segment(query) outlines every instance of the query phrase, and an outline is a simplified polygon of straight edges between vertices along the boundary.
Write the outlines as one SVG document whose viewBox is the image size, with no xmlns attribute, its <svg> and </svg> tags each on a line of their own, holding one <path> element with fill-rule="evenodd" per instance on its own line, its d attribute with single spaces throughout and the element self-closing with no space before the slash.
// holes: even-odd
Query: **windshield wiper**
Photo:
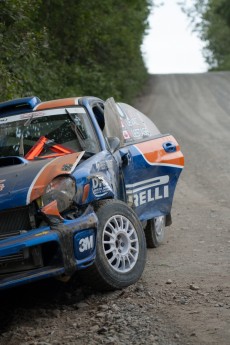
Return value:
<svg viewBox="0 0 230 345">
<path fill-rule="evenodd" d="M 24 124 L 24 127 L 28 127 L 31 123 L 33 119 L 34 115 L 33 112 L 29 118 L 28 118 Z"/>
<path fill-rule="evenodd" d="M 66 108 L 65 110 L 67 114 L 70 118 L 72 122 L 73 122 L 75 126 L 74 127 L 75 134 L 78 136 L 80 136 L 80 139 L 83 140 L 87 139 L 87 135 L 84 127 L 81 120 L 78 116 L 73 116 Z"/>
<path fill-rule="evenodd" d="M 24 132 L 25 128 L 23 128 L 22 131 L 20 138 L 19 147 L 19 156 L 25 157 L 24 156 L 25 152 L 24 151 Z M 23 127 L 27 127 L 31 124 L 34 114 L 32 113 L 30 117 L 26 120 L 23 126 Z"/>
</svg>

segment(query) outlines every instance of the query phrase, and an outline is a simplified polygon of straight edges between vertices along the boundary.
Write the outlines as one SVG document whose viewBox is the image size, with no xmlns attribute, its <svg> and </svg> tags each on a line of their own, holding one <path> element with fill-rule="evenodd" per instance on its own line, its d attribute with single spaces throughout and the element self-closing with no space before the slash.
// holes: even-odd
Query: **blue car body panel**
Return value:
<svg viewBox="0 0 230 345">
<path fill-rule="evenodd" d="M 128 203 L 134 208 L 141 221 L 162 215 L 166 215 L 170 213 L 175 189 L 179 177 L 181 172 L 181 167 L 177 166 L 169 165 L 163 163 L 151 165 L 144 158 L 134 145 L 128 148 L 132 159 L 132 163 L 123 169 Z"/>
</svg>

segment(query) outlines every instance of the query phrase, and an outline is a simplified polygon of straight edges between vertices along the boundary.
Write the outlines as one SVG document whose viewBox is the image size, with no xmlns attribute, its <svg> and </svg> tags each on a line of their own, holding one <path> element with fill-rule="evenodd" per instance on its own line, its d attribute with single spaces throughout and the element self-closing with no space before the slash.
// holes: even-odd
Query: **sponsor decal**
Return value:
<svg viewBox="0 0 230 345">
<path fill-rule="evenodd" d="M 147 127 L 143 122 L 134 117 L 132 118 L 128 118 L 128 116 L 125 120 L 121 120 L 121 122 L 123 130 L 123 136 L 125 140 L 133 140 L 142 139 L 142 138 L 151 136 L 151 134 Z"/>
<path fill-rule="evenodd" d="M 151 135 L 147 128 L 145 127 L 141 128 L 137 128 L 132 131 L 132 136 L 137 139 L 138 138 L 149 137 Z"/>
<path fill-rule="evenodd" d="M 20 115 L 20 119 L 24 120 L 25 119 L 32 119 L 30 118 L 34 119 L 35 118 L 44 116 L 44 112 L 32 112 L 28 113 L 25 113 Z"/>
<path fill-rule="evenodd" d="M 125 130 L 124 132 L 123 130 L 123 135 L 124 139 L 130 139 L 130 137 L 129 132 Z"/>
<path fill-rule="evenodd" d="M 92 188 L 93 194 L 97 197 L 101 197 L 105 195 L 110 191 L 110 187 L 106 180 L 105 180 L 101 177 L 93 177 L 92 180 Z"/>
<path fill-rule="evenodd" d="M 52 109 L 41 111 L 25 113 L 24 114 L 14 115 L 6 117 L 0 119 L 0 123 L 5 122 L 9 123 L 17 121 L 30 119 L 32 116 L 32 120 L 33 119 L 45 116 L 50 116 L 62 114 L 66 114 L 64 108 L 55 108 L 57 109 Z M 70 107 L 69 110 L 70 114 L 75 114 L 73 115 L 80 114 L 85 114 L 85 109 L 80 107 Z"/>
<path fill-rule="evenodd" d="M 126 123 L 128 127 L 132 127 L 139 126 L 139 124 L 136 118 L 135 117 L 129 118 L 127 116 Z"/>
<path fill-rule="evenodd" d="M 76 233 L 76 235 L 74 237 L 74 250 L 75 256 L 77 260 L 84 260 L 88 257 L 91 256 L 91 260 L 94 252 L 96 241 L 96 239 L 95 234 L 93 230 L 84 230 L 86 231 Z"/>
<path fill-rule="evenodd" d="M 4 185 L 5 180 L 0 180 L 0 193 L 5 187 L 5 183 Z"/>
<path fill-rule="evenodd" d="M 74 164 L 64 164 L 62 167 L 62 171 L 70 171 L 72 169 L 73 165 Z"/>
<path fill-rule="evenodd" d="M 161 199 L 164 199 L 169 197 L 169 186 L 168 184 L 169 180 L 169 176 L 167 175 L 163 175 L 165 176 L 162 176 L 146 180 L 132 184 L 127 184 L 126 187 L 126 191 L 128 199 L 128 203 L 132 205 L 134 204 L 137 207 L 153 201 L 157 201 Z"/>
<path fill-rule="evenodd" d="M 97 162 L 95 165 L 97 171 L 100 171 L 107 170 L 108 166 L 107 167 L 107 162 L 103 160 L 104 161 Z"/>
<path fill-rule="evenodd" d="M 82 253 L 93 248 L 94 246 L 94 240 L 93 235 L 86 237 L 81 239 L 79 242 L 79 252 Z"/>
</svg>

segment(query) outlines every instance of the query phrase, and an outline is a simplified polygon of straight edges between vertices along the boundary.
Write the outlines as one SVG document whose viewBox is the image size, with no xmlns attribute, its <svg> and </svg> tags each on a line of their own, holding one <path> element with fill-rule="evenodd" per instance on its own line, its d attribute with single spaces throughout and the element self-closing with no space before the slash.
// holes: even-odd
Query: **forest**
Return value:
<svg viewBox="0 0 230 345">
<path fill-rule="evenodd" d="M 193 29 L 205 43 L 205 47 L 203 51 L 204 58 L 208 64 L 211 71 L 219 71 L 230 70 L 230 0 L 193 0 L 193 6 L 186 6 L 187 0 L 182 1 L 182 7 L 189 17 L 190 17 Z"/>
<path fill-rule="evenodd" d="M 43 100 L 75 96 L 92 95 L 104 98 L 112 96 L 118 99 L 131 99 L 140 89 L 147 77 L 147 72 L 142 57 L 140 47 L 146 30 L 148 26 L 147 21 L 152 1 L 148 0 L 44 0 L 0 0 L 0 42 L 1 46 L 0 63 L 0 101 L 25 96 L 36 95 Z"/>
<path fill-rule="evenodd" d="M 140 91 L 148 76 L 141 52 L 141 44 L 148 28 L 148 16 L 155 0 L 8 0 L 0 0 L 0 43 L 1 47 L 0 62 L 0 101 L 27 96 L 36 95 L 43 100 L 83 95 L 92 95 L 104 98 L 112 96 L 120 100 L 130 100 Z M 206 44 L 203 54 L 211 70 L 230 70 L 230 0 L 193 0 L 193 7 L 186 7 L 186 0 L 181 0 L 181 6 L 190 18 L 194 30 Z"/>
</svg>

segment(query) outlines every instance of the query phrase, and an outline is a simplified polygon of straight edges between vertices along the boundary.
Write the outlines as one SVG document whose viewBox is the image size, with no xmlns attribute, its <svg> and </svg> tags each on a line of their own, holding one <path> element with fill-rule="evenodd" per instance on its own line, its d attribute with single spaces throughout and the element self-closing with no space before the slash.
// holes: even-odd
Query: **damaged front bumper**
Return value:
<svg viewBox="0 0 230 345">
<path fill-rule="evenodd" d="M 34 229 L 0 241 L 0 289 L 7 288 L 45 278 L 64 275 L 71 276 L 75 271 L 89 266 L 94 261 L 96 253 L 96 232 L 98 220 L 96 215 L 90 205 L 86 210 L 83 215 L 73 220 L 65 220 L 55 225 L 42 227 L 38 229 Z M 18 264 L 9 272 L 6 271 L 7 262 L 18 256 L 28 253 L 32 254 L 35 262 L 34 267 Z"/>
</svg>

